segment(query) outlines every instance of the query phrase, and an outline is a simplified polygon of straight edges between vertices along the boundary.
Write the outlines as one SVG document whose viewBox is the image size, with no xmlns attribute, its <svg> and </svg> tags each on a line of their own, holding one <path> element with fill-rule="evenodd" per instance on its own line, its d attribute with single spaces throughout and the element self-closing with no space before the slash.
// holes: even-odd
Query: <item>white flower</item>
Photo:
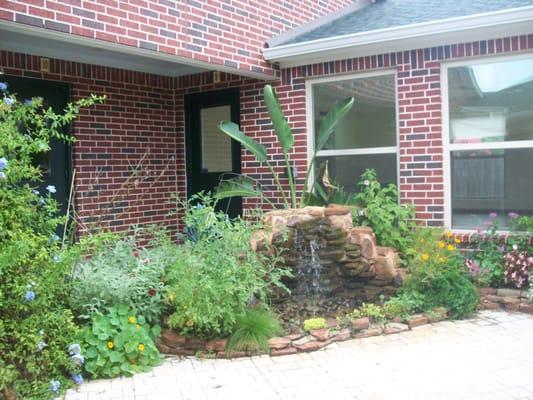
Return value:
<svg viewBox="0 0 533 400">
<path fill-rule="evenodd" d="M 47 191 L 53 194 L 57 192 L 57 191 L 54 185 L 48 185 L 46 188 Z"/>
<path fill-rule="evenodd" d="M 517 250 L 518 248 L 519 247 L 515 244 L 512 246 L 513 250 Z"/>
<path fill-rule="evenodd" d="M 363 182 L 365 186 L 369 186 L 370 182 L 369 180 L 366 180 Z"/>
</svg>

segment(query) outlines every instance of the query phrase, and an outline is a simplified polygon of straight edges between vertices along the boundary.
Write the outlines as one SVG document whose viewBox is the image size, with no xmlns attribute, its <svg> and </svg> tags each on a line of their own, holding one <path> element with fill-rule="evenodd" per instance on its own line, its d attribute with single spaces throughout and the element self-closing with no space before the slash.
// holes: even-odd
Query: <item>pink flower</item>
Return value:
<svg viewBox="0 0 533 400">
<path fill-rule="evenodd" d="M 489 215 L 490 218 L 495 218 L 497 217 L 497 213 L 495 212 L 491 212 Z"/>
<path fill-rule="evenodd" d="M 511 219 L 515 219 L 519 217 L 519 214 L 514 212 L 510 212 L 509 211 L 508 216 Z"/>
</svg>

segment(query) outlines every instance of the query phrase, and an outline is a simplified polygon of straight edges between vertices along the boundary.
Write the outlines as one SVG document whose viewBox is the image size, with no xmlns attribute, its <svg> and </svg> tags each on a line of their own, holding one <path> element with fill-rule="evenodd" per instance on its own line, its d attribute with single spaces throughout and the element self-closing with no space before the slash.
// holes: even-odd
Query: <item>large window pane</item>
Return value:
<svg viewBox="0 0 533 400">
<path fill-rule="evenodd" d="M 533 140 L 533 58 L 529 58 L 448 68 L 450 143 L 478 143 L 512 141 Z"/>
<path fill-rule="evenodd" d="M 349 97 L 355 97 L 355 104 L 349 113 L 341 120 L 332 136 L 323 150 L 342 149 L 359 149 L 377 147 L 388 147 L 397 145 L 396 135 L 395 88 L 395 75 L 383 75 L 380 76 L 313 84 L 313 96 L 315 127 L 315 135 L 318 131 L 320 119 L 339 101 Z"/>
<path fill-rule="evenodd" d="M 523 215 L 533 215 L 533 148 L 525 148 L 523 149 L 455 151 L 451 151 L 452 215 L 452 227 L 457 228 L 473 228 L 482 227 L 491 212 L 497 212 L 501 227 L 505 227 L 507 220 L 507 216 L 511 211 Z"/>
<path fill-rule="evenodd" d="M 361 174 L 368 168 L 372 168 L 376 170 L 379 179 L 382 184 L 397 184 L 397 156 L 395 152 L 391 154 L 365 155 L 360 155 L 321 157 L 317 158 L 317 170 L 320 169 L 324 162 L 328 161 L 328 169 L 330 181 L 336 185 L 344 187 L 345 191 L 354 193 L 359 191 L 357 184 L 360 179 Z"/>
</svg>

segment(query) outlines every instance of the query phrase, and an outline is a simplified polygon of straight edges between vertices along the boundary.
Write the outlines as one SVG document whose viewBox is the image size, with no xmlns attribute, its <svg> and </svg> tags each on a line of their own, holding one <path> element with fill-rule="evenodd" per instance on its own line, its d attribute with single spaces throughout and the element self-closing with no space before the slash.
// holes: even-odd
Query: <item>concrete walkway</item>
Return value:
<svg viewBox="0 0 533 400">
<path fill-rule="evenodd" d="M 393 335 L 351 340 L 333 344 L 318 352 L 270 358 L 263 356 L 232 360 L 206 360 L 169 358 L 152 372 L 128 378 L 93 381 L 67 393 L 66 400 L 145 400 L 186 399 L 197 400 L 218 399 L 282 400 L 300 399 L 304 400 L 383 399 L 429 400 L 452 399 L 468 400 L 489 399 L 533 399 L 533 316 L 492 311 L 483 311 L 474 319 L 454 322 L 448 321 L 416 328 L 412 331 Z"/>
</svg>

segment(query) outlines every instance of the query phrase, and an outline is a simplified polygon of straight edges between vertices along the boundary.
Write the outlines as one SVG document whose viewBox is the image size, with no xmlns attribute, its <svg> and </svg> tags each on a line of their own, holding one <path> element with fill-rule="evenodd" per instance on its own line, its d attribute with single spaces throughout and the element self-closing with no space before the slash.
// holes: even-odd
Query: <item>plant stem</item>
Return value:
<svg viewBox="0 0 533 400">
<path fill-rule="evenodd" d="M 272 165 L 267 161 L 267 165 L 271 172 L 278 187 L 278 190 L 281 194 L 286 208 L 289 208 L 289 202 L 284 192 L 283 186 L 282 186 L 278 175 L 275 171 Z"/>
<path fill-rule="evenodd" d="M 295 183 L 293 179 L 292 172 L 292 167 L 289 160 L 288 155 L 285 151 L 284 153 L 284 157 L 287 170 L 289 183 L 291 198 L 291 204 L 292 208 L 296 208 L 297 207 L 296 196 Z"/>
</svg>

